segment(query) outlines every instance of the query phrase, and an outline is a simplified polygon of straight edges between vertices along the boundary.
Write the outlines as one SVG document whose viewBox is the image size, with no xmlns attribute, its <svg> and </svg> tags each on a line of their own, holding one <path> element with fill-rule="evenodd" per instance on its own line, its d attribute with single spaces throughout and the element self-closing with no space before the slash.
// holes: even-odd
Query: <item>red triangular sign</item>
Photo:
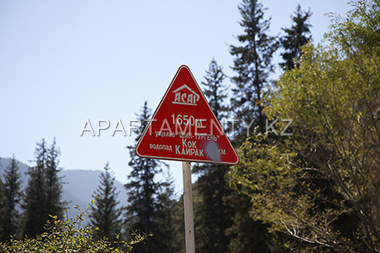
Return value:
<svg viewBox="0 0 380 253">
<path fill-rule="evenodd" d="M 197 162 L 227 164 L 233 165 L 239 163 L 239 158 L 219 122 L 216 118 L 198 85 L 190 70 L 186 65 L 179 66 L 179 68 L 170 85 L 150 121 L 138 143 L 135 150 L 138 156 L 146 158 L 164 159 Z"/>
</svg>

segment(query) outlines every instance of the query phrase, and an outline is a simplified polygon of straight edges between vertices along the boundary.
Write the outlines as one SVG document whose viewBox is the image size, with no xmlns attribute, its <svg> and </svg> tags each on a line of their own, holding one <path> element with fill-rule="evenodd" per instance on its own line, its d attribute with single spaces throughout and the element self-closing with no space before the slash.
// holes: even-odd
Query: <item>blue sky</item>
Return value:
<svg viewBox="0 0 380 253">
<path fill-rule="evenodd" d="M 65 169 L 84 169 L 101 170 L 108 160 L 117 180 L 125 183 L 131 170 L 128 166 L 129 154 L 125 146 L 134 144 L 134 136 L 129 135 L 129 125 L 145 101 L 154 111 L 180 65 L 185 64 L 189 66 L 200 85 L 210 62 L 214 56 L 229 77 L 234 74 L 230 69 L 233 59 L 229 53 L 229 45 L 239 45 L 235 37 L 243 33 L 239 23 L 241 17 L 237 7 L 241 1 L 229 0 L 164 0 L 160 1 L 146 0 L 137 1 L 125 0 L 102 1 L 98 0 L 33 0 L 0 0 L 0 106 L 1 110 L 0 133 L 0 157 L 11 157 L 13 153 L 19 161 L 32 165 L 36 143 L 43 138 L 50 144 L 55 136 L 62 153 L 60 165 Z M 272 17 L 270 34 L 275 35 L 281 34 L 281 27 L 291 27 L 291 17 L 299 1 L 303 10 L 311 9 L 313 13 L 311 20 L 314 43 L 320 42 L 330 23 L 330 18 L 324 14 L 332 12 L 344 15 L 350 8 L 345 0 L 301 0 L 264 0 L 263 4 L 267 9 L 265 18 Z M 90 121 L 96 132 L 97 120 L 109 120 L 110 129 L 101 131 L 99 136 L 93 136 L 87 131 L 81 136 L 86 120 Z M 182 190 L 182 171 L 180 162 L 168 162 L 179 194 Z M 119 131 L 112 136 L 113 130 L 119 119 L 124 126 L 128 136 Z"/>
</svg>

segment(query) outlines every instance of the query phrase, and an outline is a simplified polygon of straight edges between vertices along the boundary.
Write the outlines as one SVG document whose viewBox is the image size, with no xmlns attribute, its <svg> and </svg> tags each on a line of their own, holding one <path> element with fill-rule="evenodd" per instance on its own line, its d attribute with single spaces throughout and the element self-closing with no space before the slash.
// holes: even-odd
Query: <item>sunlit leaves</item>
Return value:
<svg viewBox="0 0 380 253">
<path fill-rule="evenodd" d="M 41 235 L 34 238 L 26 238 L 22 240 L 17 240 L 13 239 L 8 243 L 0 243 L 0 252 L 7 252 L 76 252 L 90 253 L 95 252 L 107 252 L 111 253 L 118 252 L 130 252 L 135 244 L 139 243 L 147 238 L 147 236 L 134 233 L 132 241 L 124 241 L 118 242 L 120 247 L 114 247 L 112 243 L 106 238 L 98 240 L 93 240 L 93 234 L 94 230 L 90 227 L 82 225 L 83 217 L 87 215 L 87 209 L 81 211 L 78 207 L 78 215 L 73 218 L 69 217 L 62 220 L 58 219 L 57 216 L 50 215 L 50 218 L 54 221 L 54 225 L 48 226 L 48 230 Z"/>
<path fill-rule="evenodd" d="M 364 250 L 375 251 L 380 248 L 380 231 L 378 226 L 380 214 L 380 199 L 378 195 L 380 188 L 380 73 L 379 65 L 380 53 L 379 29 L 380 22 L 379 1 L 358 1 L 353 4 L 354 10 L 349 13 L 347 18 L 333 24 L 331 32 L 328 36 L 330 44 L 326 46 L 309 44 L 304 47 L 299 67 L 284 72 L 274 89 L 263 99 L 264 112 L 271 121 L 280 118 L 293 120 L 291 128 L 292 136 L 286 139 L 272 134 L 251 136 L 238 151 L 242 162 L 231 171 L 233 182 L 248 187 L 245 193 L 250 196 L 253 204 L 252 217 L 263 220 L 271 224 L 271 229 L 281 231 L 306 243 L 311 248 L 329 248 L 339 251 L 355 252 Z M 275 125 L 276 131 L 281 129 L 283 122 Z"/>
</svg>

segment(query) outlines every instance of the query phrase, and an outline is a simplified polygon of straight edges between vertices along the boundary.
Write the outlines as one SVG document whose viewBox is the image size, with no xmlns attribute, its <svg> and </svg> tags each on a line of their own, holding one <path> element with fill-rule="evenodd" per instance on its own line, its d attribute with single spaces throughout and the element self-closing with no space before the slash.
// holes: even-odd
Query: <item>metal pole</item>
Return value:
<svg viewBox="0 0 380 253">
<path fill-rule="evenodd" d="M 184 192 L 183 196 L 184 202 L 184 211 L 185 227 L 186 249 L 186 253 L 195 253 L 194 227 L 193 218 L 193 204 L 192 197 L 191 174 L 191 167 L 190 162 L 182 162 L 183 176 L 183 184 Z"/>
</svg>

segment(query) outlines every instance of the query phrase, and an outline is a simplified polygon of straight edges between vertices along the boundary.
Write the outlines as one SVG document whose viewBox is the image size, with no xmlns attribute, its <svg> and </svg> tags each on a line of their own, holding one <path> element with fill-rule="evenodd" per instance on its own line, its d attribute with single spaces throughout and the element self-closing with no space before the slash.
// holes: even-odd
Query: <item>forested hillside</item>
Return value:
<svg viewBox="0 0 380 253">
<path fill-rule="evenodd" d="M 92 196 L 99 183 L 99 177 L 102 171 L 96 170 L 76 170 L 63 170 L 58 173 L 62 178 L 63 184 L 62 200 L 67 203 L 68 215 L 75 218 L 77 211 L 73 208 L 77 205 L 84 208 L 84 207 L 88 206 L 93 198 Z M 27 173 L 28 169 L 28 165 L 18 160 L 19 173 L 21 177 L 21 191 L 25 190 L 27 186 L 28 182 L 28 178 Z M 11 158 L 0 158 L 0 175 L 3 175 L 4 169 L 8 166 L 11 161 Z M 126 195 L 121 194 L 118 199 L 120 202 L 120 207 L 125 205 L 127 203 L 126 199 Z M 115 180 L 115 184 L 117 191 L 124 193 L 123 184 Z M 20 206 L 17 207 L 21 210 Z"/>
</svg>

